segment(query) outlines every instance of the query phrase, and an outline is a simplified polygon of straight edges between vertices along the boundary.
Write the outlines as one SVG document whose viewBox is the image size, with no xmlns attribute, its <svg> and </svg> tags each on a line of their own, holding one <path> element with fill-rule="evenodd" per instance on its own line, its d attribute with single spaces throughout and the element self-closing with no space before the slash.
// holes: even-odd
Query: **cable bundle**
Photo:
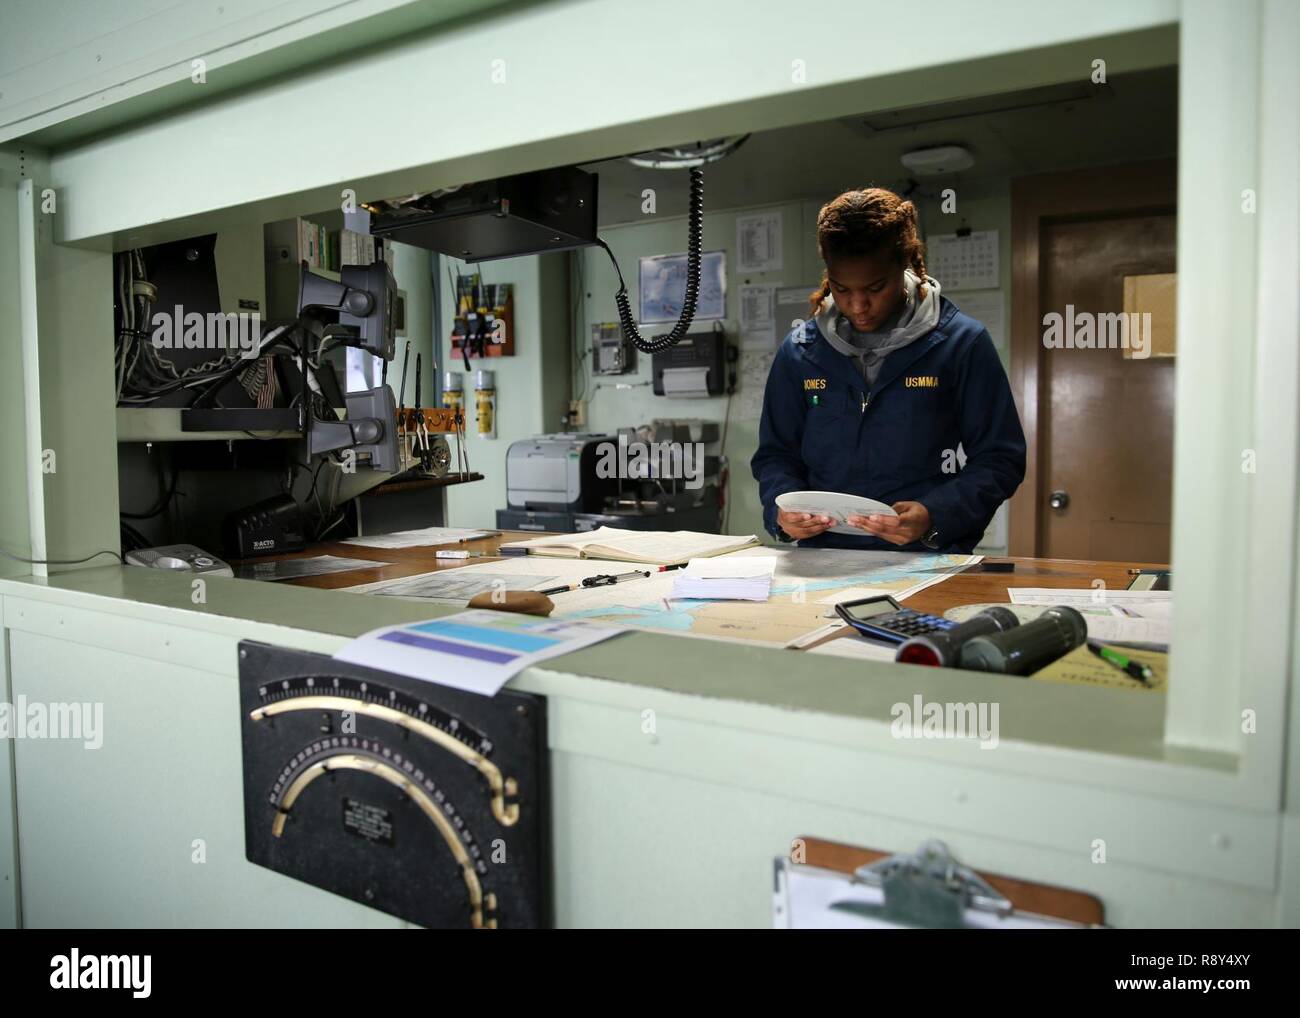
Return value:
<svg viewBox="0 0 1300 1018">
<path fill-rule="evenodd" d="M 241 353 L 226 353 L 183 369 L 161 354 L 150 338 L 150 312 L 158 291 L 147 279 L 142 251 L 137 249 L 118 256 L 118 328 L 115 346 L 116 393 L 118 406 L 140 406 L 156 402 L 159 398 L 181 389 L 200 389 L 196 402 L 212 394 L 233 377 L 239 377 L 245 389 L 259 406 L 263 405 L 256 393 L 263 394 L 269 384 L 272 400 L 274 395 L 274 374 L 269 365 L 262 367 L 260 358 L 247 358 Z M 297 345 L 291 340 L 297 326 L 288 325 L 265 331 L 257 348 L 260 353 L 281 342 L 296 351 Z M 243 377 L 247 372 L 262 380 L 255 387 Z"/>
<path fill-rule="evenodd" d="M 688 240 L 686 289 L 681 312 L 678 321 L 670 332 L 648 339 L 644 338 L 638 331 L 632 311 L 626 285 L 614 255 L 604 241 L 598 241 L 608 254 L 619 277 L 620 287 L 615 295 L 620 321 L 626 334 L 640 351 L 651 354 L 665 350 L 677 344 L 688 332 L 693 322 L 697 305 L 700 279 L 703 201 L 703 176 L 701 168 L 692 168 L 690 172 L 690 198 L 688 224 Z"/>
</svg>

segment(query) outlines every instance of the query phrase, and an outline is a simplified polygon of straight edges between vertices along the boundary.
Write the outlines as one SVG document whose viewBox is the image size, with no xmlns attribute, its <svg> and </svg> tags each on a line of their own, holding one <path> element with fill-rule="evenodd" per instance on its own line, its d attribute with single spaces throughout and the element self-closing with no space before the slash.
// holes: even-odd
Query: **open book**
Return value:
<svg viewBox="0 0 1300 1018">
<path fill-rule="evenodd" d="M 556 535 L 503 544 L 502 549 L 524 549 L 531 555 L 571 558 L 586 558 L 666 565 L 685 563 L 690 559 L 716 556 L 760 544 L 755 536 L 720 535 L 688 531 L 634 531 L 608 527 L 602 527 L 586 533 Z"/>
</svg>

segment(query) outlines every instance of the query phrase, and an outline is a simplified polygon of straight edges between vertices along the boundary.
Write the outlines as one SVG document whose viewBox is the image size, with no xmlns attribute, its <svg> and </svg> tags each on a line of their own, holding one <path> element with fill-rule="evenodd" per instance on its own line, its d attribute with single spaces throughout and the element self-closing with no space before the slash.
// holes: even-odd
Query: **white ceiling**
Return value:
<svg viewBox="0 0 1300 1018">
<path fill-rule="evenodd" d="M 1085 86 L 1076 98 L 1063 98 L 1057 93 L 1029 93 L 995 99 L 992 105 L 1017 107 L 988 113 L 990 99 L 872 114 L 867 117 L 819 122 L 753 134 L 736 153 L 705 168 L 705 211 L 807 199 L 826 200 L 847 189 L 872 185 L 906 188 L 907 174 L 898 157 L 910 150 L 944 144 L 958 144 L 970 150 L 976 162 L 971 169 L 952 178 L 926 178 L 923 187 L 966 185 L 1043 172 L 1173 157 L 1177 147 L 1177 67 L 1170 67 L 1112 78 L 1104 87 Z M 599 174 L 600 227 L 641 220 L 641 191 L 648 186 L 656 189 L 657 215 L 685 215 L 688 172 L 639 169 L 617 157 L 582 167 Z"/>
</svg>

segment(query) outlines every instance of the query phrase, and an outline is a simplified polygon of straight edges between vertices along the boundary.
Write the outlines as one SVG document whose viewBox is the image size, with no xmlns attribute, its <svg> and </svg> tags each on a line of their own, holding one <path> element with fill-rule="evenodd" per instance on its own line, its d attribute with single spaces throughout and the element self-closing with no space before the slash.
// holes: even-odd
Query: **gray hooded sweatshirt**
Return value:
<svg viewBox="0 0 1300 1018">
<path fill-rule="evenodd" d="M 940 284 L 929 276 L 925 281 L 925 298 L 918 303 L 917 296 L 920 280 L 909 267 L 904 274 L 905 299 L 900 309 L 885 322 L 878 331 L 860 332 L 853 328 L 851 322 L 835 305 L 831 294 L 825 297 L 815 319 L 821 333 L 833 349 L 851 358 L 868 387 L 873 386 L 888 355 L 932 331 L 937 324 L 940 311 Z"/>
</svg>

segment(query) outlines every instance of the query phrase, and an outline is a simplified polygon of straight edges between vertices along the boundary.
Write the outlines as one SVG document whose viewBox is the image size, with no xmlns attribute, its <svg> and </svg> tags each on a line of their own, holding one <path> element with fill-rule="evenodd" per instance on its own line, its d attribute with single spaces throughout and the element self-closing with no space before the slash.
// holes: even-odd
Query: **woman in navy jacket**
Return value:
<svg viewBox="0 0 1300 1018">
<path fill-rule="evenodd" d="M 809 297 L 813 318 L 792 330 L 778 349 L 766 384 L 758 447 L 750 465 L 759 484 L 766 528 L 777 538 L 812 546 L 969 552 L 977 544 L 999 505 L 1011 496 L 1024 478 L 1027 446 L 1006 376 L 985 327 L 941 296 L 939 283 L 927 276 L 914 205 L 885 189 L 847 191 L 821 209 L 817 223 L 818 248 L 826 268 L 821 289 Z M 828 517 L 785 512 L 774 501 L 782 493 L 812 489 L 854 494 L 890 503 L 899 516 L 850 517 L 862 536 L 824 533 L 834 523 Z"/>
</svg>

